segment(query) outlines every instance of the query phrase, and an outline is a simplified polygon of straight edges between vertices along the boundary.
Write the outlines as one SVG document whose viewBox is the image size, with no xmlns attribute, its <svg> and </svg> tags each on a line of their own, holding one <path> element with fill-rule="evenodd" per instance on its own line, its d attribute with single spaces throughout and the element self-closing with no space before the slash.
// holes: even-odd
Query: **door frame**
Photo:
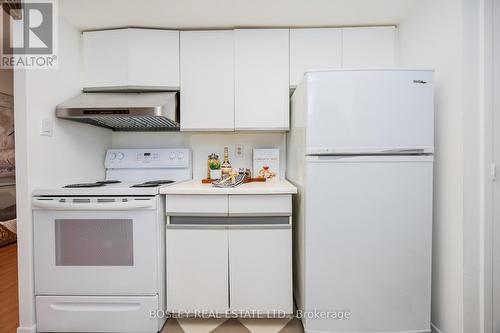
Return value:
<svg viewBox="0 0 500 333">
<path fill-rule="evenodd" d="M 494 213 L 494 187 L 495 175 L 498 171 L 499 161 L 495 164 L 494 142 L 495 132 L 500 133 L 500 129 L 494 125 L 494 78 L 493 74 L 494 68 L 494 36 L 493 36 L 495 20 L 494 14 L 496 7 L 500 5 L 500 0 L 479 0 L 479 92 L 480 130 L 482 134 L 480 138 L 481 169 L 480 176 L 480 209 L 479 242 L 479 325 L 480 333 L 493 333 L 494 324 L 493 307 L 494 290 L 493 271 L 494 249 L 494 231 L 493 227 L 495 218 Z"/>
</svg>

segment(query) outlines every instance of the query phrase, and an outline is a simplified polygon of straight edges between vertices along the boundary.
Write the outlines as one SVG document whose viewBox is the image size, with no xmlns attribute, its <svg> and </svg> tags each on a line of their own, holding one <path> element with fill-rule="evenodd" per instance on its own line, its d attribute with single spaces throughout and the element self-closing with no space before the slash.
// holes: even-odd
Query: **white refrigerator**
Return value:
<svg viewBox="0 0 500 333">
<path fill-rule="evenodd" d="M 299 188 L 294 204 L 295 296 L 299 310 L 303 311 L 303 324 L 307 333 L 326 332 L 430 332 L 432 213 L 434 132 L 433 70 L 386 69 L 382 70 L 340 70 L 308 72 L 292 96 L 291 130 L 287 137 L 287 178 Z"/>
</svg>

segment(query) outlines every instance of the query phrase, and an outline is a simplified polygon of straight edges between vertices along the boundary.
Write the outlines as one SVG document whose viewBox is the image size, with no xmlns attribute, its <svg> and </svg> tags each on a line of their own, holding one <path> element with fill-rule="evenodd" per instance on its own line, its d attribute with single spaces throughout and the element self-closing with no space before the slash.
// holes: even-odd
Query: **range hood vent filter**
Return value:
<svg viewBox="0 0 500 333">
<path fill-rule="evenodd" d="M 129 116 L 125 117 L 121 116 L 104 116 L 92 117 L 90 116 L 86 118 L 70 119 L 74 121 L 111 129 L 115 131 L 179 131 L 179 126 L 177 123 L 165 118 L 161 118 L 156 116 Z"/>
</svg>

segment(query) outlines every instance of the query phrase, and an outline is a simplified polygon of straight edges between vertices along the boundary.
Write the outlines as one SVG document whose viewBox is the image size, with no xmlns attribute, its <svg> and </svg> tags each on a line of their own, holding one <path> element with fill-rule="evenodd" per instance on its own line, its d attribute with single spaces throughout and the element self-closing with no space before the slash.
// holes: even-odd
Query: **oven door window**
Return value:
<svg viewBox="0 0 500 333">
<path fill-rule="evenodd" d="M 55 219 L 55 244 L 56 266 L 134 266 L 134 254 L 133 219 Z"/>
</svg>

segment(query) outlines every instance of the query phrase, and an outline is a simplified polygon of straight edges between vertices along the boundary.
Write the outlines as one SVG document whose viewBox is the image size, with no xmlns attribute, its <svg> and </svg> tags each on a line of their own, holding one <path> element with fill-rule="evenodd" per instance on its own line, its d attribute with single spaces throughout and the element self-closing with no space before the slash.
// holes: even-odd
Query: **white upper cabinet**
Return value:
<svg viewBox="0 0 500 333">
<path fill-rule="evenodd" d="M 174 31 L 143 29 L 127 29 L 129 32 L 129 66 L 128 68 L 130 85 L 146 86 L 146 85 L 179 89 L 179 31 Z"/>
<path fill-rule="evenodd" d="M 181 79 L 180 83 L 181 91 L 181 130 L 206 131 L 234 131 L 234 31 L 186 31 L 180 33 L 180 57 Z"/>
<path fill-rule="evenodd" d="M 235 31 L 235 130 L 289 130 L 289 29 L 243 29 Z"/>
<path fill-rule="evenodd" d="M 307 70 L 322 69 L 342 68 L 342 29 L 332 28 L 313 28 L 309 29 L 290 29 L 290 87 L 296 87 L 302 79 L 304 74 Z"/>
<path fill-rule="evenodd" d="M 112 30 L 85 32 L 83 34 L 85 80 L 84 87 L 97 88 L 124 87 L 138 87 L 168 89 L 179 89 L 179 32 L 162 30 L 146 29 L 118 29 Z"/>
<path fill-rule="evenodd" d="M 342 67 L 347 68 L 365 68 L 369 67 L 374 68 L 395 67 L 395 39 L 396 29 L 393 25 L 388 27 L 372 27 L 342 28 Z"/>
<path fill-rule="evenodd" d="M 85 80 L 84 87 L 99 87 L 122 86 L 128 85 L 128 34 L 127 30 L 110 30 L 106 31 L 83 32 L 84 69 L 85 71 Z"/>
</svg>

